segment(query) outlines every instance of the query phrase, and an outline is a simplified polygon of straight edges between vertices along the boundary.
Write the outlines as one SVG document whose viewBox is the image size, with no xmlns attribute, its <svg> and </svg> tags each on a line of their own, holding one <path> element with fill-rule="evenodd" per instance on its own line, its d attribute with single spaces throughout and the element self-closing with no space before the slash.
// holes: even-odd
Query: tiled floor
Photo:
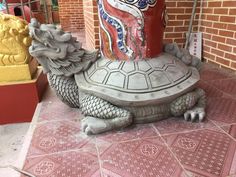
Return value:
<svg viewBox="0 0 236 177">
<path fill-rule="evenodd" d="M 205 65 L 201 73 L 202 77 L 199 86 L 205 89 L 208 96 L 207 119 L 202 123 L 194 123 L 186 122 L 182 119 L 173 117 L 159 122 L 141 125 L 135 125 L 126 129 L 107 133 L 95 136 L 87 136 L 80 131 L 80 120 L 82 116 L 78 110 L 70 108 L 59 101 L 53 93 L 49 89 L 43 101 L 37 124 L 28 152 L 24 167 L 25 170 L 39 177 L 143 177 L 217 177 L 236 176 L 236 77 L 235 73 L 217 69 L 209 65 Z"/>
</svg>

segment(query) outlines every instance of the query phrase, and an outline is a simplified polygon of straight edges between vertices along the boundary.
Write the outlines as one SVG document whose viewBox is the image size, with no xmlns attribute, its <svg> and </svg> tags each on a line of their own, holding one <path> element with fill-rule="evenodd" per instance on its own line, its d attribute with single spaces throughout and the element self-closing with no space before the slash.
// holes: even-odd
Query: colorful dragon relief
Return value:
<svg viewBox="0 0 236 177">
<path fill-rule="evenodd" d="M 11 81 L 30 80 L 32 75 L 35 71 L 38 63 L 32 61 L 32 58 L 29 53 L 28 49 L 31 44 L 31 38 L 29 35 L 28 23 L 20 18 L 11 15 L 5 14 L 0 14 L 0 70 L 0 81 Z"/>
<path fill-rule="evenodd" d="M 104 56 L 111 59 L 127 60 L 131 59 L 131 60 L 147 58 L 151 58 L 157 56 L 162 50 L 162 42 L 163 34 L 166 22 L 166 14 L 165 5 L 163 1 L 153 0 L 98 0 L 99 14 L 100 24 L 101 46 L 101 50 Z"/>
</svg>

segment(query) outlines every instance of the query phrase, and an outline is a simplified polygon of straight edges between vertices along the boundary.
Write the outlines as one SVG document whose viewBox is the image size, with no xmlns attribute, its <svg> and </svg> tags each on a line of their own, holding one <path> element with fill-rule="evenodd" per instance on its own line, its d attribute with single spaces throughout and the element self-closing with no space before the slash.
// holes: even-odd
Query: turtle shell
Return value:
<svg viewBox="0 0 236 177">
<path fill-rule="evenodd" d="M 182 61 L 171 55 L 164 53 L 162 55 L 156 58 L 146 60 L 130 61 L 123 61 L 111 60 L 103 58 L 100 59 L 96 62 L 86 71 L 75 75 L 75 78 L 80 90 L 86 93 L 92 94 L 108 101 L 116 105 L 131 106 L 135 106 L 147 104 L 151 104 L 166 103 L 173 100 L 183 94 L 192 90 L 200 78 L 199 74 L 196 68 L 186 66 Z"/>
</svg>

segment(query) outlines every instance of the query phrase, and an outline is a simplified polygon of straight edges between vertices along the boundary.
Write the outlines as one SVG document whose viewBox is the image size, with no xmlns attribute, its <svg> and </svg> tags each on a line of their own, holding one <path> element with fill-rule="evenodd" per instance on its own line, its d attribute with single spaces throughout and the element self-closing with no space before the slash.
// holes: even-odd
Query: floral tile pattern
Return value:
<svg viewBox="0 0 236 177">
<path fill-rule="evenodd" d="M 148 124 L 138 124 L 118 131 L 114 131 L 94 136 L 88 136 L 81 132 L 80 127 L 80 121 L 83 117 L 78 109 L 74 109 L 70 108 L 59 100 L 53 91 L 49 88 L 43 99 L 41 108 L 36 126 L 28 152 L 24 166 L 24 170 L 38 177 L 140 177 L 224 177 L 228 176 L 232 177 L 236 177 L 236 77 L 233 72 L 228 72 L 212 67 L 209 65 L 205 65 L 201 73 L 202 76 L 198 86 L 205 90 L 208 98 L 207 111 L 207 117 L 205 121 L 201 123 L 193 123 L 184 121 L 183 117 L 177 118 L 171 118 L 154 123 Z"/>
<path fill-rule="evenodd" d="M 208 81 L 213 80 L 217 80 L 231 78 L 235 76 L 235 74 L 231 71 L 227 70 L 226 72 L 226 70 L 214 67 L 211 67 L 211 65 L 206 64 L 202 69 L 200 72 L 201 78 L 201 80 Z"/>
<path fill-rule="evenodd" d="M 176 133 L 181 132 L 186 132 L 195 130 L 208 128 L 216 126 L 212 123 L 212 122 L 206 119 L 205 121 L 200 123 L 198 122 L 193 122 L 185 121 L 183 117 L 179 118 L 178 118 L 172 117 L 174 118 L 171 118 L 154 123 L 154 125 L 161 135 Z"/>
<path fill-rule="evenodd" d="M 93 142 L 93 137 L 89 137 L 80 131 L 80 123 L 78 122 L 66 121 L 58 121 L 56 122 L 50 122 L 38 125 L 35 131 L 32 139 L 30 148 L 28 152 L 29 157 L 33 156 L 37 156 L 47 154 L 75 149 L 77 149 L 86 148 L 95 150 L 95 145 Z"/>
<path fill-rule="evenodd" d="M 82 116 L 81 115 L 78 109 L 72 108 L 69 107 L 59 100 L 54 101 L 44 102 L 42 104 L 41 113 L 40 111 L 39 118 L 39 122 L 49 121 L 62 120 L 72 120 L 77 119 Z"/>
<path fill-rule="evenodd" d="M 102 172 L 110 176 L 115 177 L 135 177 L 139 176 L 158 177 L 177 177 L 186 176 L 184 171 L 180 165 L 173 156 L 163 142 L 160 137 L 155 137 L 157 138 L 138 140 L 126 142 L 110 144 L 105 147 L 103 143 L 99 150 L 102 152 L 100 156 L 102 163 Z"/>
<path fill-rule="evenodd" d="M 119 131 L 108 132 L 100 135 L 97 135 L 97 139 L 109 142 L 118 142 L 130 140 L 137 139 L 145 138 L 154 136 L 158 135 L 153 126 L 151 125 L 153 124 L 136 124 L 138 125 L 134 125 L 123 130 Z"/>
<path fill-rule="evenodd" d="M 211 84 L 213 86 L 214 86 L 218 89 L 224 92 L 233 96 L 236 96 L 236 78 L 232 79 L 227 79 L 223 80 L 211 81 L 208 83 Z"/>
<path fill-rule="evenodd" d="M 98 162 L 97 155 L 91 154 L 90 152 L 82 151 L 72 151 L 70 152 L 66 152 L 58 154 L 54 154 L 37 157 L 31 158 L 27 158 L 25 163 L 24 170 L 26 170 L 30 173 L 38 177 L 80 177 L 78 176 L 85 177 L 99 177 L 101 176 Z M 21 176 L 24 177 L 26 176 Z"/>
<path fill-rule="evenodd" d="M 203 176 L 212 177 L 220 176 L 224 177 L 228 175 L 235 174 L 236 172 L 236 142 L 227 135 L 221 131 L 217 131 L 216 129 L 207 129 L 185 133 L 178 134 L 165 136 L 164 138 L 171 149 L 183 165 L 185 169 L 186 169 L 194 174 L 198 174 Z"/>
<path fill-rule="evenodd" d="M 236 123 L 236 100 L 231 98 L 210 98 L 208 99 L 207 110 L 207 118 L 211 120 L 222 122 L 227 124 Z"/>
<path fill-rule="evenodd" d="M 198 84 L 198 87 L 202 88 L 206 93 L 207 98 L 218 97 L 222 97 L 224 94 L 222 91 L 213 86 L 208 84 L 204 81 L 200 81 Z"/>
<path fill-rule="evenodd" d="M 222 126 L 221 128 L 228 134 L 234 138 L 236 141 L 236 124 L 232 124 L 230 125 Z"/>
</svg>

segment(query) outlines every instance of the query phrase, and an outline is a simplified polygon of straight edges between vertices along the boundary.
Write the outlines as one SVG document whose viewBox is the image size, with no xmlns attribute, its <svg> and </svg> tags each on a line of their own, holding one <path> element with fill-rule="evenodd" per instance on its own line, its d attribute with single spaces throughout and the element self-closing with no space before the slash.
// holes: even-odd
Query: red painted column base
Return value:
<svg viewBox="0 0 236 177">
<path fill-rule="evenodd" d="M 47 87 L 48 83 L 46 75 L 44 74 L 43 73 L 41 69 L 39 69 L 37 74 L 33 80 L 26 82 L 22 82 L 2 84 L 0 86 L 0 124 L 15 123 L 25 122 L 29 122 L 31 121 L 35 111 L 37 105 L 41 100 L 44 93 Z"/>
</svg>

